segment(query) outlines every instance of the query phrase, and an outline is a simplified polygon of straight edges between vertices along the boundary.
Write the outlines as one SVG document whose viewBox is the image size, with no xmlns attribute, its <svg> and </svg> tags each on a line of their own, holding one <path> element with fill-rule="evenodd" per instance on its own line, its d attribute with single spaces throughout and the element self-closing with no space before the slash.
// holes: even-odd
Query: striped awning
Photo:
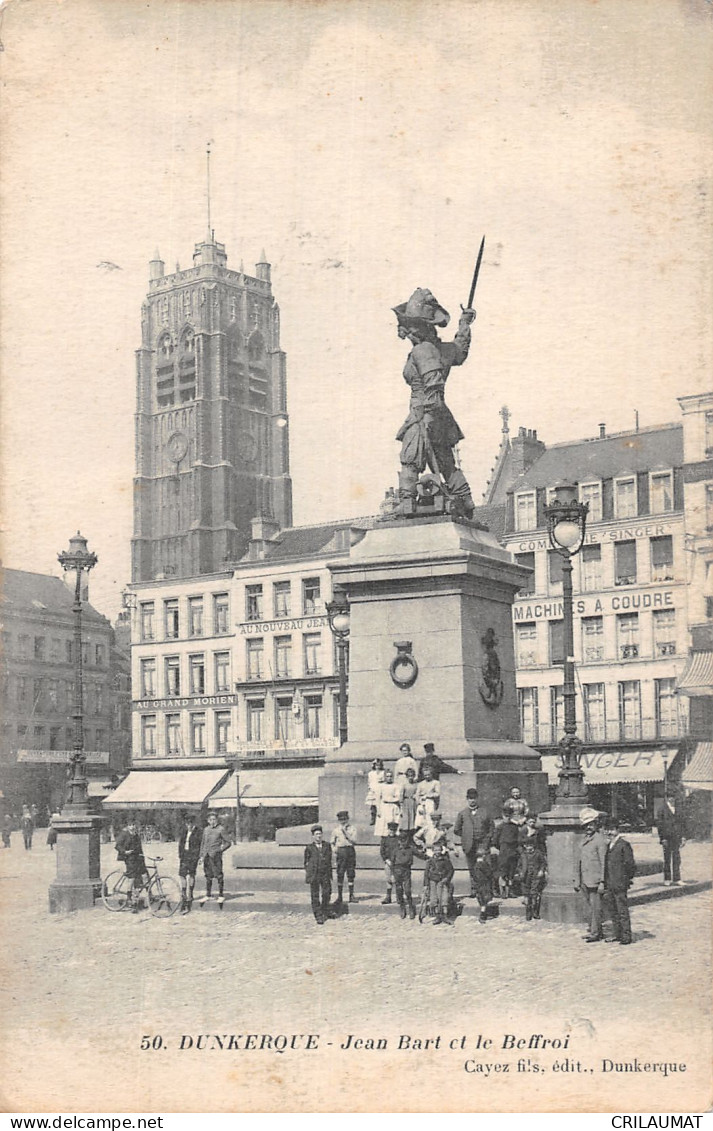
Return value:
<svg viewBox="0 0 713 1131">
<path fill-rule="evenodd" d="M 682 783 L 689 789 L 693 790 L 700 789 L 713 791 L 713 742 L 698 742 L 692 758 L 682 775 Z"/>
<path fill-rule="evenodd" d="M 713 696 L 713 651 L 702 651 L 690 653 L 686 667 L 678 681 L 677 691 L 681 694 L 692 696 Z"/>
<path fill-rule="evenodd" d="M 194 807 L 202 805 L 211 793 L 221 785 L 230 772 L 225 769 L 201 769 L 195 770 L 132 771 L 122 783 L 103 802 L 104 809 L 134 809 Z"/>
<path fill-rule="evenodd" d="M 664 781 L 664 753 L 666 757 L 666 764 L 668 771 L 677 753 L 677 748 L 650 750 L 586 750 L 579 756 L 586 783 L 599 784 L 611 784 L 631 782 Z M 542 769 L 547 772 L 550 784 L 557 784 L 561 761 L 559 755 L 542 755 Z"/>
<path fill-rule="evenodd" d="M 267 807 L 316 806 L 318 802 L 318 781 L 321 768 L 317 766 L 299 768 L 279 767 L 247 769 L 240 771 L 238 784 L 233 775 L 216 793 L 212 794 L 208 802 L 210 808 L 236 808 L 237 783 L 240 790 L 241 807 L 255 808 L 261 805 Z"/>
</svg>

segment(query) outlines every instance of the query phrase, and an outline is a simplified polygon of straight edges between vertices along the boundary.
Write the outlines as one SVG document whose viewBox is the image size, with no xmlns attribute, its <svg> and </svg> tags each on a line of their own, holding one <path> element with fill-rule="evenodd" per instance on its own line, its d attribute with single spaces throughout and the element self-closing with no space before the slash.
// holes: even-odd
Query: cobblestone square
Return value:
<svg viewBox="0 0 713 1131">
<path fill-rule="evenodd" d="M 5 1109 L 74 1111 L 399 1110 L 628 1110 L 697 1110 L 708 1102 L 710 1075 L 710 892 L 638 906 L 633 912 L 634 946 L 585 945 L 580 928 L 533 923 L 509 914 L 484 925 L 464 916 L 452 927 L 401 921 L 397 916 L 348 916 L 319 928 L 310 917 L 298 912 L 211 914 L 203 910 L 161 921 L 147 914 L 110 914 L 100 905 L 88 912 L 49 916 L 46 889 L 54 873 L 54 857 L 38 837 L 30 853 L 19 842 L 0 854 L 0 887 L 4 912 L 3 1067 Z M 631 1060 L 686 1063 L 686 1070 L 665 1076 L 601 1071 L 601 1063 Z M 284 1051 L 244 1047 L 247 1033 L 288 1038 Z M 690 861 L 705 861 L 708 845 L 684 848 L 684 872 Z M 174 872 L 174 845 L 164 845 L 166 871 Z M 114 865 L 114 846 L 104 846 L 104 870 Z M 563 1047 L 527 1046 L 538 1035 Z M 233 872 L 226 887 L 240 882 Z M 510 1063 L 503 1075 L 494 1066 Z"/>
</svg>

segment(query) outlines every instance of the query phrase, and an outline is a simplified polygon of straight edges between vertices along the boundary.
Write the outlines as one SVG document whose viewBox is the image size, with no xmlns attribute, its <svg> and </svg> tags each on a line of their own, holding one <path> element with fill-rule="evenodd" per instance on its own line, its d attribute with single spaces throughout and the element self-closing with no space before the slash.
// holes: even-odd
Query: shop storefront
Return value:
<svg viewBox="0 0 713 1131">
<path fill-rule="evenodd" d="M 676 770 L 674 763 L 678 753 L 677 747 L 651 749 L 585 750 L 580 758 L 591 805 L 615 816 L 625 825 L 633 829 L 648 829 L 654 825 L 657 811 L 664 794 L 664 783 Z M 542 767 L 548 774 L 550 786 L 556 788 L 561 761 L 559 755 L 542 755 Z"/>
</svg>

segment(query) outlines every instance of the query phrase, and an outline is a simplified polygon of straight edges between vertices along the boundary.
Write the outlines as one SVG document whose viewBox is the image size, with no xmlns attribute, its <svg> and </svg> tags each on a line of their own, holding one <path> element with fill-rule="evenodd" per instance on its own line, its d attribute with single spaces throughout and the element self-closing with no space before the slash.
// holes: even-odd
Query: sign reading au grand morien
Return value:
<svg viewBox="0 0 713 1131">
<path fill-rule="evenodd" d="M 239 700 L 238 694 L 227 693 L 215 695 L 137 700 L 132 703 L 135 710 L 178 709 L 184 707 L 228 706 L 237 704 Z"/>
</svg>

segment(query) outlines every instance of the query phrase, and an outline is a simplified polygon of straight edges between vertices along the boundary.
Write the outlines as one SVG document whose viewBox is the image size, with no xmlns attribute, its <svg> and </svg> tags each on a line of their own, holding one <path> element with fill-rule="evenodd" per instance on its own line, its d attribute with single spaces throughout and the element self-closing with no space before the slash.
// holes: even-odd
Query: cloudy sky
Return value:
<svg viewBox="0 0 713 1131">
<path fill-rule="evenodd" d="M 405 356 L 390 308 L 424 285 L 455 315 L 465 301 L 479 241 L 487 235 L 471 357 L 449 382 L 449 402 L 466 435 L 460 457 L 479 498 L 500 442 L 500 405 L 548 443 L 632 427 L 678 419 L 677 397 L 711 385 L 711 181 L 713 5 L 706 0 L 221 0 L 9 0 L 3 12 L 2 333 L 4 564 L 54 573 L 57 553 L 79 525 L 101 559 L 92 579 L 93 603 L 112 616 L 129 573 L 133 459 L 134 361 L 150 259 L 157 246 L 169 269 L 190 265 L 193 246 L 206 230 L 205 144 L 212 140 L 212 223 L 232 265 L 251 271 L 264 246 L 271 263 L 287 356 L 296 524 L 374 512 L 398 471 L 397 430 L 406 412 L 407 391 L 400 375 Z"/>
</svg>

